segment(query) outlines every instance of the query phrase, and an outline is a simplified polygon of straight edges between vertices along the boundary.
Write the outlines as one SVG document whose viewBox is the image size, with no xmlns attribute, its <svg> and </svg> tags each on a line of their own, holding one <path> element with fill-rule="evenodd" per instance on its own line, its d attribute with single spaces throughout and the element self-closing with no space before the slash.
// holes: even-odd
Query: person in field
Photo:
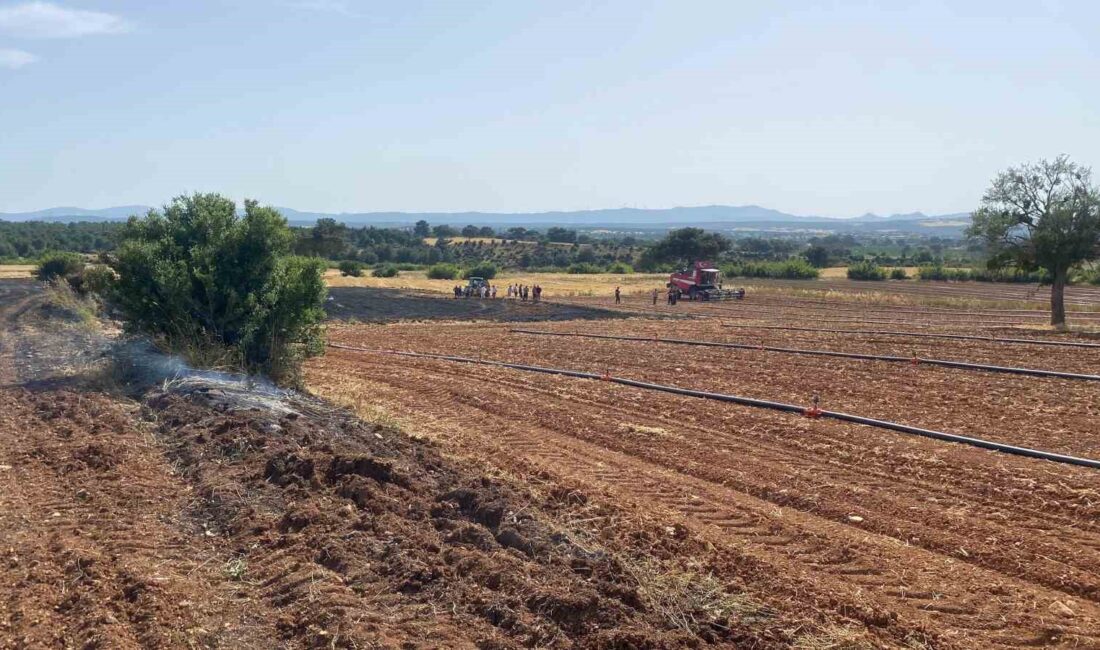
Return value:
<svg viewBox="0 0 1100 650">
<path fill-rule="evenodd" d="M 658 289 L 654 288 L 652 292 L 652 303 L 654 306 L 657 304 L 658 298 Z"/>
<path fill-rule="evenodd" d="M 621 303 L 621 292 L 620 287 L 616 287 L 614 293 L 615 301 L 616 305 Z"/>
</svg>

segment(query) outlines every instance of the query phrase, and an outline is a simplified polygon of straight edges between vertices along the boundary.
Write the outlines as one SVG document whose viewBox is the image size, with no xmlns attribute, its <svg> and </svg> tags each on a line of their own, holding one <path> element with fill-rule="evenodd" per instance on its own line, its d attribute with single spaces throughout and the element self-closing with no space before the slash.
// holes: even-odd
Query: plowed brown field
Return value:
<svg viewBox="0 0 1100 650">
<path fill-rule="evenodd" d="M 531 373 L 497 367 L 338 349 L 308 364 L 308 381 L 321 394 L 386 413 L 451 451 L 537 482 L 573 486 L 625 509 L 659 518 L 704 542 L 726 577 L 742 581 L 747 592 L 782 609 L 833 621 L 859 621 L 883 644 L 924 644 L 931 647 L 1100 647 L 1100 471 L 990 452 L 862 426 L 660 393 L 605 382 Z M 431 352 L 600 373 L 678 386 L 809 405 L 816 395 L 824 408 L 1065 453 L 1100 459 L 1100 383 L 905 364 L 793 355 L 768 351 L 697 348 L 657 343 L 518 334 L 506 323 L 398 323 L 333 326 L 331 341 L 368 349 Z M 616 308 L 636 319 L 528 324 L 523 327 L 554 332 L 657 336 L 942 359 L 1088 373 L 1100 369 L 1100 349 L 763 329 L 753 325 L 864 329 L 881 319 L 890 330 L 1077 341 L 1089 339 L 1040 331 L 1028 310 L 908 308 L 864 313 L 847 301 L 753 299 L 742 303 L 658 305 L 633 297 Z M 607 308 L 608 300 L 572 300 L 570 305 Z"/>
</svg>

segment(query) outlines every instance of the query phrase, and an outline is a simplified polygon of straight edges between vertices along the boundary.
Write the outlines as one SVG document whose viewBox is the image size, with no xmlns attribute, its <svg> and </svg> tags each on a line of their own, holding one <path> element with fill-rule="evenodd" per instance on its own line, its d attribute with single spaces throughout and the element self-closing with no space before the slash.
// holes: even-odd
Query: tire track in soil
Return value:
<svg viewBox="0 0 1100 650">
<path fill-rule="evenodd" d="M 245 648 L 269 648 L 274 638 L 253 608 L 236 596 L 221 574 L 224 560 L 215 542 L 174 516 L 183 510 L 189 496 L 182 483 L 172 477 L 158 450 L 131 426 L 131 416 L 105 396 L 58 391 L 35 393 L 7 388 L 0 392 L 0 429 L 21 436 L 0 435 L 0 461 L 7 469 L 0 473 L 0 527 L 5 533 L 3 577 L 12 587 L 0 604 L 0 648 L 38 647 L 147 648 L 231 646 Z"/>
<path fill-rule="evenodd" d="M 1100 391 L 1095 384 L 1052 378 L 1019 377 L 928 366 L 841 359 L 820 359 L 747 350 L 720 354 L 688 354 L 682 346 L 645 345 L 633 342 L 603 341 L 598 345 L 562 343 L 568 339 L 511 335 L 499 328 L 484 326 L 477 328 L 444 328 L 441 333 L 407 327 L 389 331 L 395 335 L 372 346 L 386 348 L 399 347 L 444 354 L 453 352 L 455 343 L 475 356 L 518 363 L 526 363 L 613 374 L 685 387 L 805 404 L 818 394 L 826 408 L 1084 457 L 1100 457 L 1100 437 L 1093 432 L 1100 413 Z M 335 337 L 354 346 L 372 339 L 373 329 L 352 328 L 337 331 Z M 591 324 L 573 329 L 602 332 L 618 327 L 602 325 L 596 329 Z"/>
<path fill-rule="evenodd" d="M 767 470 L 746 478 L 702 471 L 666 459 L 674 469 L 729 486 L 784 507 L 792 507 L 843 522 L 851 509 L 831 507 L 835 503 L 861 502 L 861 508 L 889 515 L 892 528 L 878 524 L 877 532 L 926 549 L 959 557 L 962 561 L 1024 577 L 1048 587 L 1093 600 L 1100 600 L 1100 577 L 1090 568 L 1100 566 L 1100 539 L 1093 522 L 1053 515 L 1036 507 L 1011 506 L 1016 517 L 1010 526 L 1006 525 L 1005 505 L 977 494 L 962 499 L 928 481 L 898 478 L 899 465 L 888 472 L 873 469 L 880 463 L 887 464 L 890 457 L 877 457 L 869 468 L 859 459 L 857 446 L 826 433 L 830 456 L 843 449 L 849 465 L 863 466 L 861 472 L 854 472 L 842 462 L 831 462 L 803 446 L 785 447 L 768 443 L 766 435 L 756 437 L 750 446 L 712 432 L 728 428 L 720 421 L 707 428 L 691 422 L 689 413 L 671 426 L 692 435 L 681 437 L 677 444 L 697 455 L 712 453 L 732 467 L 738 458 L 752 456 L 756 467 Z M 645 413 L 636 405 L 630 410 L 586 397 L 582 382 L 552 391 L 524 382 L 524 391 L 540 395 L 540 403 L 545 410 L 550 399 L 562 403 L 563 410 L 576 404 L 591 407 L 588 422 L 603 424 L 604 430 L 615 431 L 617 421 L 642 418 L 647 422 L 664 422 L 660 412 Z M 837 482 L 825 504 L 790 494 L 795 487 L 809 494 L 823 486 L 818 476 L 823 464 L 828 466 Z M 661 450 L 626 449 L 616 438 L 604 436 L 589 441 L 657 463 Z M 971 541 L 976 535 L 995 536 L 1008 551 L 974 556 Z M 892 494 L 886 499 L 879 490 L 897 487 L 900 482 L 918 495 Z M 1015 552 L 1019 546 L 1041 539 L 1034 558 Z M 518 382 L 491 378 L 480 378 L 502 390 L 513 389 Z M 796 471 L 785 478 L 784 487 L 762 477 L 790 473 L 793 467 Z M 926 499 L 941 505 L 931 513 L 920 507 Z M 540 418 L 544 427 L 557 428 L 554 418 Z M 812 457 L 812 462 L 791 457 L 794 451 Z M 968 510 L 968 518 L 951 516 L 951 511 Z M 990 509 L 991 514 L 971 512 L 975 505 Z M 1075 525 L 1090 529 L 1091 534 L 1073 533 Z M 1057 539 L 1048 534 L 1056 528 L 1063 532 Z M 967 523 L 976 517 L 985 528 Z M 957 552 L 970 545 L 970 553 Z M 558 432 L 571 434 L 566 427 Z M 826 427 L 815 427 L 816 434 Z"/>
<path fill-rule="evenodd" d="M 875 528 L 876 532 L 983 567 L 1030 579 L 1050 588 L 1095 600 L 1100 599 L 1100 581 L 1091 567 L 1100 566 L 1100 536 L 1074 532 L 1074 526 L 1094 527 L 1080 520 L 1048 515 L 1036 507 L 1020 509 L 1019 504 L 1010 504 L 1016 517 L 1009 527 L 1004 505 L 979 495 L 961 499 L 927 481 L 899 480 L 918 495 L 883 493 L 882 489 L 898 487 L 890 482 L 904 467 L 896 466 L 886 473 L 874 470 L 875 465 L 889 464 L 889 456 L 881 455 L 867 464 L 859 456 L 857 447 L 838 437 L 828 440 L 829 455 L 847 458 L 847 464 L 862 467 L 862 473 L 852 471 L 841 462 L 826 463 L 835 479 L 835 485 L 813 478 L 821 474 L 823 460 L 813 449 L 784 447 L 770 444 L 764 436 L 756 436 L 750 446 L 711 432 L 728 428 L 724 421 L 705 428 L 689 423 L 690 410 L 671 426 L 693 434 L 676 442 L 682 449 L 690 447 L 699 457 L 711 452 L 727 462 L 722 467 L 735 466 L 738 458 L 751 456 L 758 471 L 747 477 L 701 470 L 677 463 L 673 457 L 662 461 L 662 449 L 625 448 L 620 436 L 586 437 L 589 441 L 654 462 L 672 464 L 674 469 L 735 488 L 784 507 L 792 507 L 843 522 L 852 510 L 835 504 L 861 503 L 861 511 L 877 511 L 865 527 Z M 662 422 L 660 412 L 642 413 L 635 404 L 632 411 L 587 398 L 583 382 L 569 383 L 552 391 L 528 383 L 525 376 L 516 381 L 479 377 L 484 382 L 497 385 L 497 390 L 513 390 L 521 383 L 525 392 L 538 394 L 544 410 L 548 400 L 592 407 L 589 423 L 611 419 L 606 429 L 615 432 L 615 418 L 635 419 L 644 414 L 645 422 Z M 977 553 L 971 540 L 993 536 L 1001 542 L 996 552 Z M 814 495 L 824 485 L 834 489 L 826 503 L 802 495 Z M 930 513 L 921 507 L 926 499 L 941 507 Z M 462 370 L 451 368 L 439 371 L 463 379 Z M 782 486 L 765 477 L 787 475 Z M 792 456 L 792 451 L 812 457 L 811 463 Z M 972 512 L 975 506 L 990 507 L 990 514 Z M 543 418 L 542 426 L 556 428 L 556 420 Z M 1055 539 L 1049 533 L 1056 528 L 1064 533 Z M 983 526 L 970 525 L 969 520 L 981 518 Z M 951 514 L 966 510 L 967 518 Z M 569 436 L 572 432 L 565 428 L 559 432 Z M 512 415 L 521 420 L 523 413 Z"/>
<path fill-rule="evenodd" d="M 836 599 L 835 608 L 877 624 L 894 625 L 889 611 L 901 616 L 897 628 L 945 629 L 948 637 L 1009 645 L 1026 644 L 1050 638 L 1051 632 L 1042 614 L 1055 593 L 920 549 L 905 549 L 894 540 L 796 510 L 782 510 L 770 502 L 559 433 L 554 428 L 516 420 L 516 414 L 507 409 L 497 414 L 500 404 L 481 395 L 503 396 L 501 385 L 480 393 L 468 385 L 481 377 L 470 371 L 455 375 L 439 371 L 429 363 L 405 363 L 401 368 L 349 359 L 358 368 L 376 368 L 366 374 L 373 383 L 389 386 L 391 404 L 401 410 L 415 408 L 435 415 L 434 432 L 462 449 L 467 445 L 483 446 L 487 437 L 496 439 L 483 450 L 497 455 L 497 462 L 533 461 L 547 471 L 587 484 L 595 484 L 644 507 L 650 501 L 679 513 L 689 526 L 717 546 L 760 564 L 792 593 L 806 589 Z M 1092 624 L 1097 620 L 1095 605 L 1067 598 L 1085 622 L 1062 625 L 1061 638 L 1089 644 L 1100 643 Z M 502 400 L 514 404 L 529 404 L 532 397 L 521 389 Z M 472 438 L 460 432 L 472 429 L 481 432 Z M 1016 596 L 1007 608 L 998 600 Z M 964 574 L 971 584 L 957 584 Z M 443 375 L 426 381 L 424 374 Z"/>
</svg>

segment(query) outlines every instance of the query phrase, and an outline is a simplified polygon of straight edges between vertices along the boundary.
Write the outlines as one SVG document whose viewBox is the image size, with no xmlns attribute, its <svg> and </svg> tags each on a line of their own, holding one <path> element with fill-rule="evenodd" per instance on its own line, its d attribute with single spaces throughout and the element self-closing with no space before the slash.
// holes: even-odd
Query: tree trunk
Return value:
<svg viewBox="0 0 1100 650">
<path fill-rule="evenodd" d="M 1068 269 L 1060 269 L 1054 269 L 1051 293 L 1051 325 L 1060 330 L 1066 329 L 1065 316 L 1065 312 L 1064 293 L 1068 278 Z"/>
</svg>

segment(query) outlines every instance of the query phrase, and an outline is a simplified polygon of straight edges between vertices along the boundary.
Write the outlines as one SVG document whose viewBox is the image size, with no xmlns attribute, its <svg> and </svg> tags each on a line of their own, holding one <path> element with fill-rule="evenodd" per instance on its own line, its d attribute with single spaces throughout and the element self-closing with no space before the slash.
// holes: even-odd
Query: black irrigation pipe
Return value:
<svg viewBox="0 0 1100 650">
<path fill-rule="evenodd" d="M 884 313 L 891 314 L 906 314 L 940 320 L 931 320 L 927 322 L 941 322 L 948 323 L 961 320 L 971 322 L 974 316 L 980 317 L 987 322 L 993 323 L 998 321 L 1017 322 L 1023 319 L 1049 319 L 1049 312 L 1037 311 L 1026 313 L 996 313 L 987 311 L 944 310 L 936 311 L 925 309 L 908 309 L 879 304 L 866 307 L 857 307 L 837 306 L 836 302 L 830 303 L 823 301 L 814 304 L 776 302 L 758 299 L 752 301 L 755 306 L 776 310 L 815 311 L 872 314 Z M 1100 313 L 1074 311 L 1066 315 L 1078 320 L 1095 320 L 1100 318 Z"/>
<path fill-rule="evenodd" d="M 988 440 L 916 427 L 899 423 L 784 403 L 734 395 L 701 391 L 593 373 L 546 367 L 526 365 L 449 355 L 403 351 L 372 349 L 329 343 L 329 347 L 361 352 L 440 360 L 461 363 L 485 365 L 524 371 L 587 379 L 600 380 L 638 388 L 785 412 L 795 413 L 814 418 L 827 418 L 900 432 L 943 441 L 970 445 L 976 447 L 1010 454 L 1091 468 L 1100 470 L 1100 461 L 1000 443 Z"/>
<path fill-rule="evenodd" d="M 1045 377 L 1051 377 L 1090 381 L 1100 381 L 1100 375 L 1085 374 L 1039 369 L 998 366 L 957 361 L 888 355 L 881 355 L 781 347 L 736 343 L 693 340 L 671 338 L 556 332 L 522 329 L 510 329 L 512 333 L 547 336 L 576 337 L 641 342 L 765 351 L 792 354 L 835 357 L 850 359 L 931 365 L 961 369 Z"/>
<path fill-rule="evenodd" d="M 1021 344 L 1086 348 L 1100 348 L 1100 343 L 1093 343 L 1066 341 L 1052 341 L 1036 339 L 1016 338 L 1001 338 L 972 335 L 952 334 L 938 334 L 915 332 L 880 330 L 856 330 L 813 328 L 793 326 L 759 325 L 745 325 L 724 323 L 724 327 L 752 329 L 765 329 L 812 332 L 852 334 L 869 334 L 906 337 L 951 339 L 962 340 L 975 340 L 1011 344 Z"/>
<path fill-rule="evenodd" d="M 1026 316 L 1049 317 L 1049 310 L 1037 309 L 1010 309 L 988 308 L 975 311 L 957 308 L 907 304 L 896 307 L 882 303 L 867 303 L 873 310 L 883 310 L 887 309 L 901 313 L 920 313 L 952 315 L 1005 316 Z M 830 300 L 803 298 L 787 298 L 779 297 L 780 302 L 769 302 L 775 296 L 768 296 L 764 299 L 754 296 L 754 303 L 764 305 L 780 305 L 785 304 L 795 307 L 805 304 L 810 304 L 831 306 L 838 305 L 854 305 L 859 303 L 836 300 Z M 1066 316 L 1100 318 L 1100 311 L 1068 311 Z M 862 311 L 854 308 L 845 308 L 844 311 Z"/>
</svg>

